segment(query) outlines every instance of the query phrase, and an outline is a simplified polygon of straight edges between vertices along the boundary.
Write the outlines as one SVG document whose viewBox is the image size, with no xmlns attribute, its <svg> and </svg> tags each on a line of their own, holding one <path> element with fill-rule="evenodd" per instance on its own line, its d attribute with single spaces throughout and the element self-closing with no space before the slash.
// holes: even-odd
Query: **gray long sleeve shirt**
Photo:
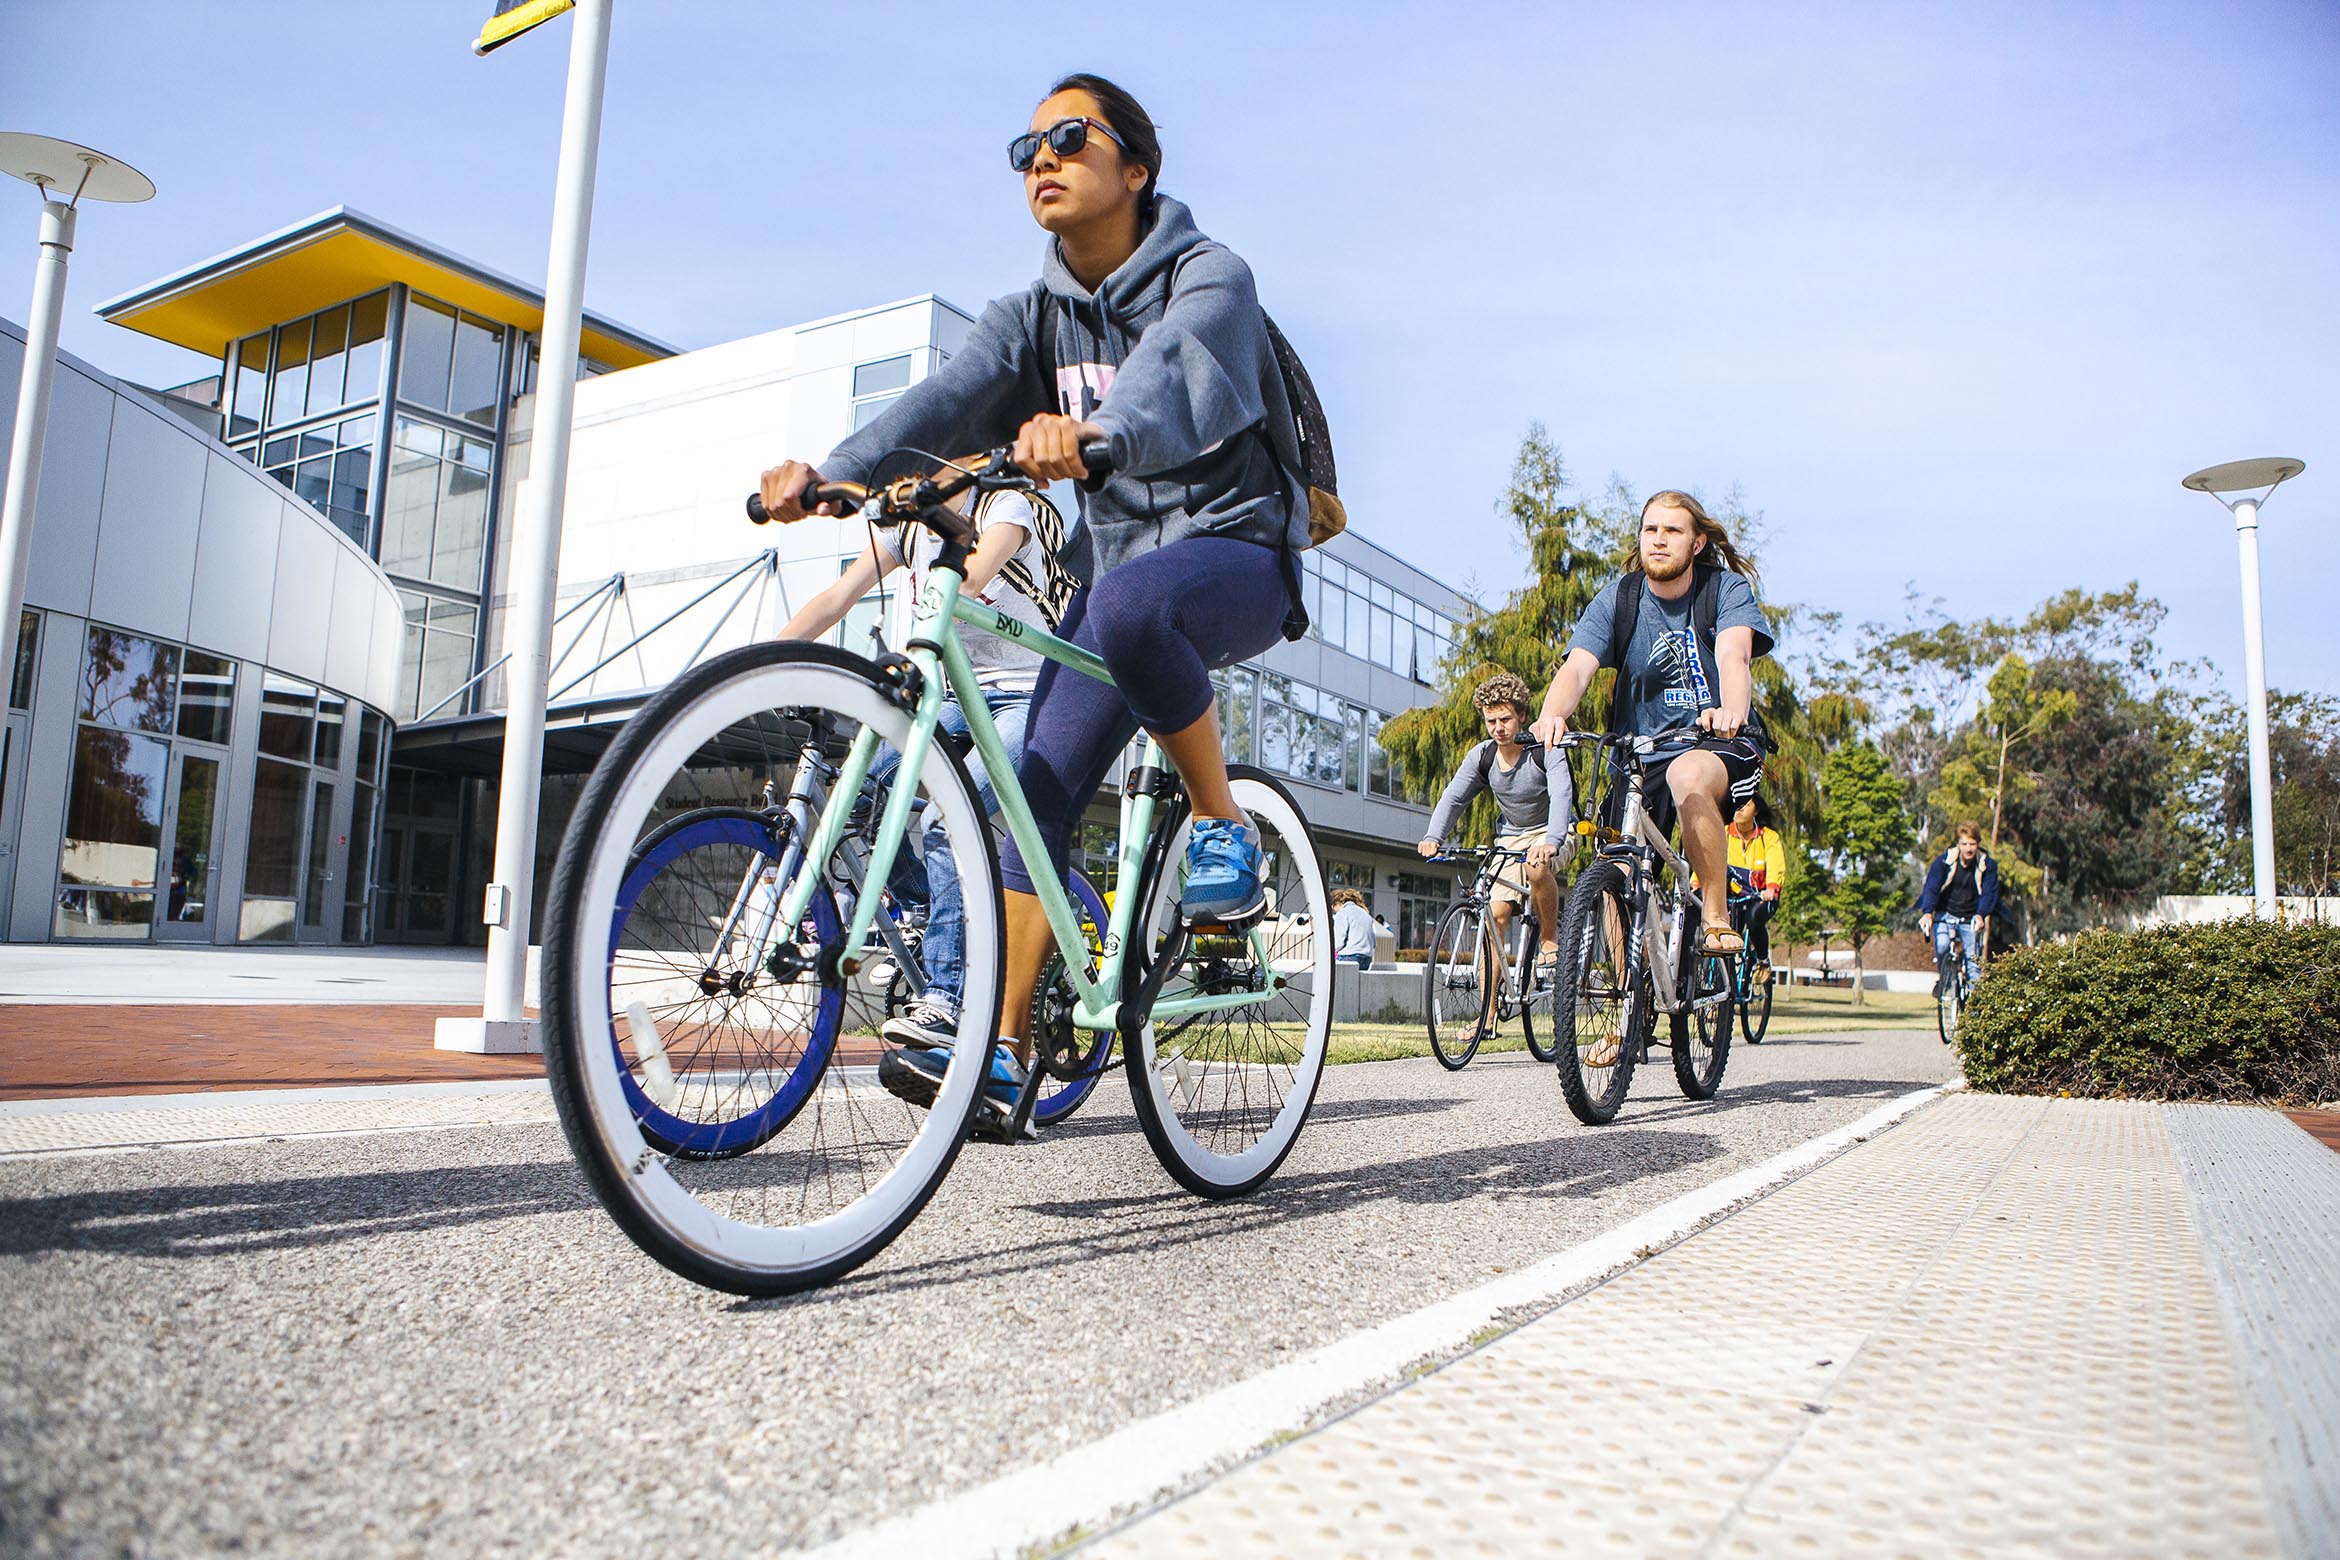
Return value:
<svg viewBox="0 0 2340 1560">
<path fill-rule="evenodd" d="M 1494 740 L 1485 740 L 1467 754 L 1435 807 L 1425 837 L 1443 841 L 1464 806 L 1483 788 L 1494 794 L 1505 833 L 1542 828 L 1546 841 L 1559 846 L 1574 822 L 1573 779 L 1563 753 L 1543 747 L 1531 738 L 1522 740 L 1520 761 L 1508 770 L 1503 767 Z"/>
</svg>

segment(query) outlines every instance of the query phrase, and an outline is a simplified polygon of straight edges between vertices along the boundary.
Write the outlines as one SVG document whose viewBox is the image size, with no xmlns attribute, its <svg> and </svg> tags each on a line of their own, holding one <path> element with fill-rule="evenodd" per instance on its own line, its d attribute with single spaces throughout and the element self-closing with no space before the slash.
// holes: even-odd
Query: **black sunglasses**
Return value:
<svg viewBox="0 0 2340 1560">
<path fill-rule="evenodd" d="M 1008 143 L 1008 157 L 1012 170 L 1020 174 L 1029 170 L 1036 160 L 1043 140 L 1059 159 L 1075 156 L 1086 147 L 1089 132 L 1092 127 L 1119 148 L 1122 144 L 1109 126 L 1097 120 L 1085 117 L 1071 117 L 1059 121 L 1040 132 L 1027 132 Z"/>
</svg>

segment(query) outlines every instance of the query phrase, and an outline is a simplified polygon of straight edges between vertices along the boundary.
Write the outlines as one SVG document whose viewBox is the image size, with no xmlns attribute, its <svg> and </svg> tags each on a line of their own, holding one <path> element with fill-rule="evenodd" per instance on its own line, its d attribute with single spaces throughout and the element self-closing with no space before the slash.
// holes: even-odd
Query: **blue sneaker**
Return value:
<svg viewBox="0 0 2340 1560">
<path fill-rule="evenodd" d="M 952 1055 L 951 1046 L 922 1049 L 907 1049 L 887 1052 L 880 1062 L 878 1073 L 881 1085 L 890 1093 L 919 1108 L 931 1108 Z M 985 1104 L 1002 1113 L 1011 1112 L 1027 1078 L 1008 1043 L 1002 1042 L 994 1047 L 990 1069 L 981 1090 Z"/>
<path fill-rule="evenodd" d="M 1261 881 L 1261 848 L 1255 832 L 1228 819 L 1200 819 L 1193 824 L 1186 864 L 1187 870 L 1180 908 L 1190 920 L 1238 920 L 1255 912 L 1265 901 Z"/>
</svg>

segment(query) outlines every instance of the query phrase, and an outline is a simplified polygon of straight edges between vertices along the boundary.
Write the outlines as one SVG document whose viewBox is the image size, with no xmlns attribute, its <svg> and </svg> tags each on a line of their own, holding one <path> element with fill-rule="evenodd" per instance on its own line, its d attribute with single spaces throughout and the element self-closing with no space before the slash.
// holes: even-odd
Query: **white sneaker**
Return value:
<svg viewBox="0 0 2340 1560">
<path fill-rule="evenodd" d="M 881 1028 L 881 1035 L 887 1042 L 914 1049 L 936 1049 L 950 1046 L 956 1042 L 959 1016 L 956 1012 L 927 1001 L 916 1001 L 907 1005 L 901 1013 L 887 1020 Z"/>
</svg>

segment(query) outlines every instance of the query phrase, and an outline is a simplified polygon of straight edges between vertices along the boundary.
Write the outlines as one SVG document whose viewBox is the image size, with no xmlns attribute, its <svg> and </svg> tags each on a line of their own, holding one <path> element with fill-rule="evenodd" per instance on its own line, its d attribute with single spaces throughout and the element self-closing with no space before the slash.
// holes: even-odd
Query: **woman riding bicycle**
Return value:
<svg viewBox="0 0 2340 1560">
<path fill-rule="evenodd" d="M 1732 916 L 1756 956 L 1756 980 L 1768 980 L 1770 971 L 1770 922 L 1780 906 L 1785 876 L 1785 854 L 1779 833 L 1771 824 L 1768 803 L 1759 791 L 1742 803 L 1732 816 L 1727 831 Z"/>
<path fill-rule="evenodd" d="M 1090 581 L 1064 616 L 1064 637 L 1102 656 L 1118 687 L 1047 665 L 1037 681 L 1018 773 L 1051 860 L 1026 864 L 1011 840 L 1002 854 L 1006 931 L 1002 1041 L 991 1063 L 987 1093 L 1013 1095 L 1029 1062 L 1030 1003 L 1051 938 L 1032 875 L 1063 873 L 1075 824 L 1121 749 L 1141 725 L 1161 743 L 1183 778 L 1194 818 L 1181 904 L 1188 916 L 1235 919 L 1254 912 L 1261 897 L 1259 841 L 1231 792 L 1208 673 L 1268 649 L 1297 605 L 1292 554 L 1307 544 L 1307 509 L 1290 409 L 1248 266 L 1200 232 L 1186 206 L 1157 192 L 1161 153 L 1152 120 L 1127 92 L 1097 76 L 1077 73 L 1058 82 L 1008 149 L 1032 216 L 1049 235 L 1039 280 L 991 304 L 958 353 L 815 467 L 793 459 L 763 474 L 760 498 L 773 519 L 797 520 L 806 486 L 824 480 L 868 481 L 894 450 L 954 451 L 1013 442 L 1013 461 L 1037 481 L 1082 480 L 1082 525 L 1067 546 L 1067 563 Z M 1081 447 L 1103 441 L 1112 473 L 1089 480 Z M 920 1051 L 903 1059 L 939 1078 L 948 1052 Z"/>
</svg>

